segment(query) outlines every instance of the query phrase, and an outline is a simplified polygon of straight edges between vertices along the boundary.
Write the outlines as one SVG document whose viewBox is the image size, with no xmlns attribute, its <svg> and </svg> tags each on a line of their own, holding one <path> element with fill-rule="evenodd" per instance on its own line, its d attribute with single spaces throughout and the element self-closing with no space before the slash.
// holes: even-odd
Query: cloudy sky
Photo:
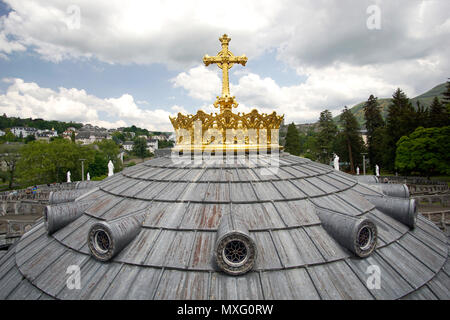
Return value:
<svg viewBox="0 0 450 320">
<path fill-rule="evenodd" d="M 134 124 L 152 130 L 172 130 L 168 117 L 179 112 L 195 113 L 200 108 L 208 112 L 217 111 L 211 106 L 221 89 L 221 75 L 216 65 L 202 66 L 202 58 L 205 54 L 214 55 L 220 50 L 219 37 L 226 32 L 231 38 L 230 49 L 235 55 L 246 54 L 249 60 L 246 67 L 234 66 L 230 73 L 231 92 L 240 104 L 237 111 L 249 111 L 255 107 L 266 112 L 274 110 L 285 115 L 286 121 L 302 123 L 316 121 L 321 111 L 327 108 L 337 115 L 345 105 L 350 106 L 367 99 L 370 94 L 388 98 L 398 86 L 412 98 L 447 80 L 450 75 L 450 0 L 400 0 L 396 1 L 346 0 L 202 1 L 41 0 L 0 0 L 0 113 L 15 116 L 90 123 L 110 128 Z"/>
</svg>

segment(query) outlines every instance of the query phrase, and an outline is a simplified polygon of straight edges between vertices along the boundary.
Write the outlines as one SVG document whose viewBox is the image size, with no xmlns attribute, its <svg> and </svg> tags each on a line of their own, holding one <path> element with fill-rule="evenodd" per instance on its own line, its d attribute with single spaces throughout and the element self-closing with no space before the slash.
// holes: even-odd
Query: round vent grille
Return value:
<svg viewBox="0 0 450 320">
<path fill-rule="evenodd" d="M 358 256 L 363 257 L 370 255 L 375 248 L 377 241 L 377 229 L 375 224 L 371 220 L 366 220 L 358 226 L 357 231 L 355 235 L 355 252 Z"/>
<path fill-rule="evenodd" d="M 232 275 L 239 275 L 248 272 L 253 266 L 256 256 L 256 247 L 252 239 L 245 235 L 235 232 L 234 232 L 227 235 L 220 240 L 218 242 L 216 249 L 216 261 L 219 267 L 225 272 Z"/>
<path fill-rule="evenodd" d="M 225 246 L 223 252 L 223 257 L 226 263 L 232 266 L 238 266 L 244 264 L 248 256 L 248 249 L 247 245 L 243 242 L 239 240 L 230 240 Z"/>
<path fill-rule="evenodd" d="M 359 230 L 358 237 L 358 244 L 361 250 L 365 250 L 369 248 L 371 244 L 372 238 L 372 230 L 366 226 Z"/>
<path fill-rule="evenodd" d="M 102 261 L 106 261 L 110 259 L 113 255 L 114 247 L 114 243 L 113 238 L 111 235 L 111 231 L 104 225 L 99 223 L 92 226 L 89 232 L 88 239 L 88 245 L 90 250 L 94 257 Z"/>
<path fill-rule="evenodd" d="M 96 250 L 102 253 L 107 253 L 110 247 L 111 243 L 109 235 L 104 231 L 102 230 L 97 230 L 94 236 L 94 245 Z"/>
</svg>

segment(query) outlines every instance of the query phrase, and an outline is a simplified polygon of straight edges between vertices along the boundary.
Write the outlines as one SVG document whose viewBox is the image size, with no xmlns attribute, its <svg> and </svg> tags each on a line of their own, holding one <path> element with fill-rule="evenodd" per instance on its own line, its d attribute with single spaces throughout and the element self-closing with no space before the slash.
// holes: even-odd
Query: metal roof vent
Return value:
<svg viewBox="0 0 450 320">
<path fill-rule="evenodd" d="M 406 184 L 369 184 L 371 188 L 376 190 L 381 193 L 387 196 L 394 197 L 404 198 L 408 199 L 410 196 L 409 189 Z"/>
<path fill-rule="evenodd" d="M 111 249 L 111 239 L 109 234 L 105 231 L 101 229 L 96 229 L 93 235 L 93 247 L 94 245 L 96 251 L 101 253 L 102 254 L 107 254 Z"/>
<path fill-rule="evenodd" d="M 248 229 L 243 221 L 230 215 L 224 215 L 218 229 L 218 234 L 215 249 L 215 256 L 216 262 L 220 269 L 231 275 L 238 275 L 246 273 L 253 268 L 257 253 L 256 246 L 248 231 Z"/>
<path fill-rule="evenodd" d="M 68 202 L 71 202 L 80 197 L 88 193 L 91 193 L 97 189 L 71 189 L 73 190 L 68 190 L 54 191 L 50 192 L 49 197 L 49 204 L 56 204 Z"/>
<path fill-rule="evenodd" d="M 409 199 L 389 197 L 385 197 L 364 195 L 365 198 L 370 202 L 379 210 L 411 228 L 414 228 L 416 224 L 417 214 L 417 205 L 415 199 Z"/>
<path fill-rule="evenodd" d="M 76 201 L 74 202 L 64 203 L 60 204 L 50 205 L 46 206 L 44 210 L 44 219 L 46 228 L 49 235 L 65 226 L 71 222 L 75 220 L 82 215 L 85 210 L 89 207 L 92 202 L 90 201 Z"/>
<path fill-rule="evenodd" d="M 370 221 L 364 221 L 359 227 L 357 233 L 356 239 L 357 245 L 356 243 L 358 253 L 357 253 L 359 257 L 364 257 L 370 254 L 374 249 L 376 244 L 377 232 L 376 226 Z"/>
<path fill-rule="evenodd" d="M 322 227 L 341 245 L 360 257 L 366 257 L 372 253 L 376 246 L 378 234 L 376 225 L 369 219 L 354 217 L 335 212 L 329 211 L 321 208 L 317 208 L 316 211 L 322 223 Z"/>
<path fill-rule="evenodd" d="M 105 222 L 104 221 L 93 224 L 90 229 L 88 235 L 88 245 L 91 252 L 94 257 L 101 261 L 108 261 L 117 254 L 137 236 L 141 230 L 142 218 L 141 216 L 130 216 L 113 221 Z"/>
<path fill-rule="evenodd" d="M 357 175 L 353 177 L 359 182 L 367 184 L 374 184 L 379 183 L 379 178 L 374 175 Z"/>
</svg>

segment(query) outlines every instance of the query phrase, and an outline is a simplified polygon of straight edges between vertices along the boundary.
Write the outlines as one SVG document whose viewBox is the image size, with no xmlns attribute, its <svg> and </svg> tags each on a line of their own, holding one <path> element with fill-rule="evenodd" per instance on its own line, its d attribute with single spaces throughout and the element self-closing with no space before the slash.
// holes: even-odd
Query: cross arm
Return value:
<svg viewBox="0 0 450 320">
<path fill-rule="evenodd" d="M 203 61 L 206 66 L 207 66 L 214 63 L 221 63 L 222 61 L 220 57 L 214 56 L 212 57 L 208 55 L 206 55 L 203 57 Z"/>
<path fill-rule="evenodd" d="M 229 59 L 229 62 L 232 63 L 237 63 L 242 65 L 245 66 L 245 65 L 248 60 L 248 59 L 245 55 L 245 54 L 241 56 L 234 56 Z"/>
</svg>

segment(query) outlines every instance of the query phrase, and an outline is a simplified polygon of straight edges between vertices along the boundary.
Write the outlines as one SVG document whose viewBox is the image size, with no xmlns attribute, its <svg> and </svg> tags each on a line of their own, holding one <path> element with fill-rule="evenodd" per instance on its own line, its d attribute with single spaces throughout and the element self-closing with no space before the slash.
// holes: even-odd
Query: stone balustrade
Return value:
<svg viewBox="0 0 450 320">
<path fill-rule="evenodd" d="M 6 230 L 0 234 L 0 249 L 8 247 L 16 241 L 36 223 L 36 221 L 40 219 L 39 217 L 32 219 L 23 219 L 19 220 L 11 219 L 0 221 L 0 225 L 1 224 L 5 225 L 0 228 Z"/>
<path fill-rule="evenodd" d="M 442 229 L 442 230 L 447 231 L 448 227 L 450 224 L 450 210 L 438 210 L 436 211 L 424 212 L 420 212 L 422 215 L 434 223 Z"/>
<path fill-rule="evenodd" d="M 380 176 L 380 181 L 385 181 L 385 177 L 388 181 L 388 183 L 396 183 L 412 185 L 447 185 L 448 187 L 448 183 L 443 181 L 435 180 L 430 180 L 425 177 L 421 177 L 401 176 Z"/>
<path fill-rule="evenodd" d="M 17 220 L 10 219 L 6 220 L 6 236 L 7 238 L 16 237 L 20 236 L 19 237 L 30 229 L 36 221 L 38 219 Z"/>
<path fill-rule="evenodd" d="M 0 216 L 9 215 L 43 215 L 46 204 L 48 201 L 48 195 L 46 200 L 4 200 L 0 202 Z"/>
<path fill-rule="evenodd" d="M 439 205 L 442 207 L 450 207 L 450 193 L 447 193 L 443 194 L 439 194 L 419 195 L 413 195 L 413 198 L 415 198 L 419 205 L 419 206 L 424 204 L 431 205 Z"/>
<path fill-rule="evenodd" d="M 414 195 L 415 194 L 428 194 L 445 193 L 449 191 L 449 189 L 448 185 L 408 185 L 410 192 L 410 194 Z"/>
</svg>

